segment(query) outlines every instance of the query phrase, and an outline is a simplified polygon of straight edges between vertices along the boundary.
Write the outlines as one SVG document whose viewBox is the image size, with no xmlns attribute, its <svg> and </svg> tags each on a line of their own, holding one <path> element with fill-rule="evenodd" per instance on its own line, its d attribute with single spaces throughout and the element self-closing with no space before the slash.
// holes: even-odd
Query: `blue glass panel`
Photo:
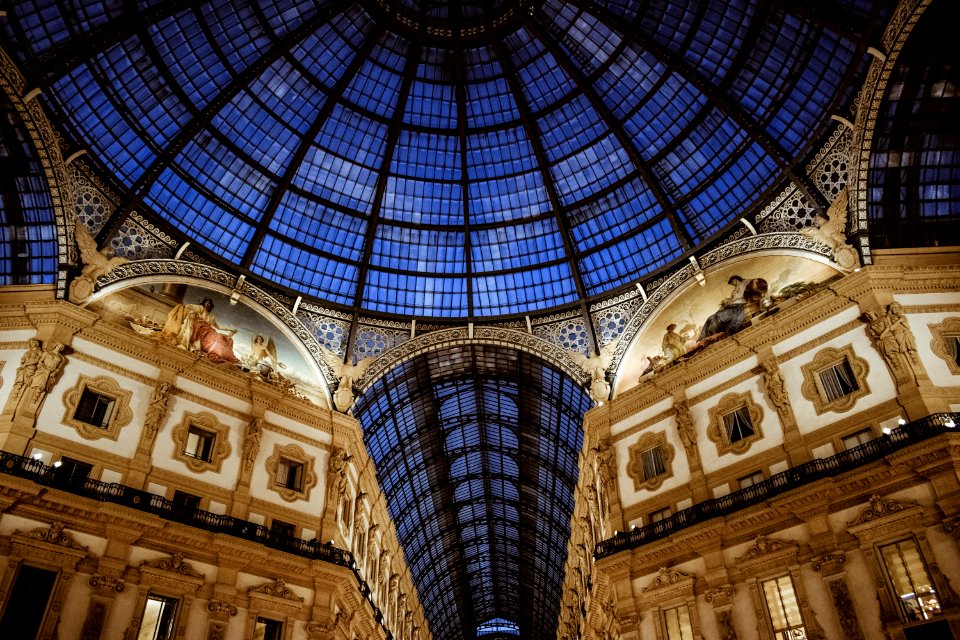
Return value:
<svg viewBox="0 0 960 640">
<path fill-rule="evenodd" d="M 439 180 L 456 180 L 460 178 L 461 167 L 459 135 L 437 134 L 404 130 L 399 135 L 394 151 L 390 169 L 391 173 L 402 176 Z"/>
<path fill-rule="evenodd" d="M 212 126 L 248 153 L 251 159 L 271 173 L 278 174 L 284 169 L 295 151 L 299 138 L 296 132 L 281 122 L 247 91 L 240 92 L 212 118 Z"/>
<path fill-rule="evenodd" d="M 577 96 L 572 101 L 549 113 L 537 121 L 537 125 L 548 161 L 554 162 L 594 142 L 599 138 L 608 134 L 609 130 L 585 97 Z"/>
<path fill-rule="evenodd" d="M 685 249 L 679 244 L 668 221 L 662 219 L 643 233 L 585 256 L 580 261 L 580 267 L 588 295 L 597 294 L 614 287 L 632 282 L 681 256 Z"/>
<path fill-rule="evenodd" d="M 284 0 L 283 2 L 263 3 L 261 6 L 270 26 L 277 36 L 282 36 L 288 32 L 296 29 L 304 22 L 315 16 L 328 2 L 313 0 Z"/>
<path fill-rule="evenodd" d="M 215 194 L 229 206 L 239 211 L 262 211 L 276 186 L 275 182 L 252 166 L 244 159 L 236 155 L 215 137 L 205 134 L 200 139 L 189 142 L 177 159 L 177 165 L 182 167 L 198 185 Z"/>
<path fill-rule="evenodd" d="M 633 168 L 629 155 L 619 144 L 612 134 L 573 155 L 551 166 L 550 170 L 558 194 L 565 205 L 585 198 L 626 176 Z"/>
<path fill-rule="evenodd" d="M 596 81 L 595 88 L 604 99 L 606 105 L 616 117 L 623 119 L 635 109 L 643 97 L 652 91 L 662 76 L 667 72 L 667 68 L 649 52 L 633 46 L 627 46 Z"/>
<path fill-rule="evenodd" d="M 314 142 L 325 150 L 368 168 L 379 170 L 385 146 L 387 126 L 340 105 L 336 105 Z"/>
<path fill-rule="evenodd" d="M 456 274 L 465 272 L 464 251 L 464 234 L 462 230 L 447 231 L 425 228 L 398 227 L 381 223 L 376 230 L 370 262 L 373 266 L 430 274 Z"/>
<path fill-rule="evenodd" d="M 130 127 L 135 129 L 157 151 L 164 147 L 176 133 L 190 118 L 190 114 L 167 85 L 163 77 L 154 65 L 138 38 L 132 38 L 105 51 L 97 60 L 101 78 L 107 83 L 115 103 L 122 105 L 131 112 L 126 118 Z"/>
<path fill-rule="evenodd" d="M 287 192 L 283 197 L 270 223 L 270 229 L 276 231 L 278 235 L 289 238 L 309 247 L 314 247 L 349 261 L 358 262 L 362 259 L 364 239 L 367 225 L 366 219 L 349 213 L 345 213 L 312 201 L 295 193 Z"/>
<path fill-rule="evenodd" d="M 518 68 L 517 72 L 524 95 L 528 104 L 533 112 L 538 112 L 552 105 L 573 91 L 577 87 L 574 83 L 560 67 L 551 53 L 544 53 L 523 66 Z"/>
<path fill-rule="evenodd" d="M 469 83 L 491 79 L 502 74 L 502 68 L 489 47 L 485 46 L 480 47 L 464 49 L 462 53 L 463 57 L 464 73 L 465 80 Z"/>
<path fill-rule="evenodd" d="M 357 106 L 385 118 L 390 118 L 394 109 L 398 98 L 402 73 L 407 63 L 405 59 L 407 44 L 404 40 L 394 34 L 385 34 L 368 59 L 364 62 L 361 68 L 345 90 L 343 96 Z"/>
<path fill-rule="evenodd" d="M 273 115 L 300 134 L 305 134 L 312 123 L 325 100 L 325 95 L 309 80 L 305 78 L 284 58 L 275 62 L 250 83 L 250 89 Z"/>
<path fill-rule="evenodd" d="M 363 303 L 364 307 L 371 310 L 415 316 L 459 317 L 466 314 L 467 308 L 465 279 L 461 277 L 442 278 L 430 275 L 406 274 L 394 274 L 371 269 L 368 274 Z"/>
<path fill-rule="evenodd" d="M 643 15 L 641 23 L 644 30 L 660 43 L 676 53 L 680 53 L 680 48 L 694 24 L 700 3 L 693 0 L 680 1 L 672 0 L 652 0 L 647 7 Z"/>
<path fill-rule="evenodd" d="M 174 78 L 196 108 L 202 108 L 227 86 L 231 78 L 231 74 L 216 55 L 213 47 L 207 38 L 193 11 L 185 11 L 148 27 L 148 31 L 155 46 L 164 63 Z"/>
<path fill-rule="evenodd" d="M 641 226 L 661 214 L 661 209 L 651 190 L 638 180 L 631 180 L 610 193 L 605 194 L 596 201 L 585 204 L 573 209 L 566 214 L 575 246 L 581 252 L 587 251 L 598 245 L 618 238 Z"/>
<path fill-rule="evenodd" d="M 525 130 L 521 127 L 499 129 L 469 136 L 467 140 L 468 147 L 466 156 L 468 174 L 471 179 L 485 179 L 529 171 L 536 168 L 536 159 Z"/>
<path fill-rule="evenodd" d="M 678 75 L 672 73 L 661 86 L 639 108 L 623 125 L 636 141 L 635 145 L 647 160 L 660 152 L 688 125 L 707 103 L 707 98 Z"/>
<path fill-rule="evenodd" d="M 513 96 L 505 79 L 500 76 L 486 81 L 467 84 L 466 89 L 466 106 L 468 127 L 475 128 L 519 121 L 519 112 Z"/>
<path fill-rule="evenodd" d="M 549 197 L 543 184 L 542 177 L 539 169 L 526 174 L 487 181 L 474 181 L 469 184 L 470 220 L 475 224 L 495 223 L 537 216 L 550 211 Z"/>
<path fill-rule="evenodd" d="M 496 276 L 474 276 L 474 313 L 479 316 L 489 316 L 505 314 L 522 314 L 535 310 L 569 303 L 576 301 L 576 289 L 572 282 L 572 277 L 567 262 L 536 269 L 500 274 Z"/>
<path fill-rule="evenodd" d="M 420 180 L 388 177 L 380 213 L 382 219 L 420 224 L 439 225 L 462 225 L 464 221 L 463 212 L 463 196 L 459 182 L 434 182 L 426 183 Z"/>
<path fill-rule="evenodd" d="M 737 161 L 697 196 L 690 201 L 690 206 L 695 215 L 693 220 L 687 223 L 693 227 L 695 236 L 702 240 L 717 231 L 735 215 L 758 197 L 764 189 L 771 185 L 777 177 L 777 163 L 764 152 L 755 142 L 743 154 Z"/>
<path fill-rule="evenodd" d="M 370 211 L 375 192 L 377 174 L 372 170 L 344 159 L 314 146 L 308 153 L 293 179 L 294 184 L 321 198 L 349 209 L 365 213 Z"/>
<path fill-rule="evenodd" d="M 146 203 L 159 212 L 170 222 L 192 237 L 204 238 L 206 244 L 231 261 L 239 262 L 253 233 L 253 228 L 249 222 L 241 219 L 234 213 L 229 211 L 198 191 L 181 177 L 167 168 L 152 186 L 145 199 Z M 188 216 L 183 213 L 190 212 Z"/>
<path fill-rule="evenodd" d="M 201 8 L 205 23 L 222 52 L 236 73 L 240 73 L 257 60 L 263 52 L 270 48 L 271 42 L 251 6 L 245 3 L 238 3 L 231 0 L 214 0 Z"/>
<path fill-rule="evenodd" d="M 70 34 L 58 0 L 34 0 L 33 2 L 15 3 L 7 5 L 14 13 L 25 34 L 26 41 L 33 52 L 40 53 L 70 38 Z"/>
<path fill-rule="evenodd" d="M 291 50 L 291 57 L 299 62 L 327 88 L 333 88 L 337 81 L 343 76 L 370 29 L 375 24 L 362 9 L 354 5 L 344 13 L 338 15 L 329 22 L 321 25 L 301 42 L 297 43 Z"/>
<path fill-rule="evenodd" d="M 471 232 L 471 251 L 474 272 L 496 271 L 502 269 L 519 269 L 546 262 L 563 259 L 563 242 L 554 218 L 548 218 L 519 225 L 488 228 Z"/>
<path fill-rule="evenodd" d="M 282 286 L 286 286 L 309 295 L 345 305 L 352 304 L 357 275 L 355 266 L 322 257 L 302 248 L 293 246 L 267 233 L 250 266 L 251 271 L 262 276 Z"/>
<path fill-rule="evenodd" d="M 137 136 L 129 127 L 122 116 L 100 88 L 86 65 L 82 65 L 56 81 L 51 92 L 55 99 L 69 114 L 74 125 L 101 160 L 122 180 L 129 185 L 136 181 L 155 157 L 143 139 Z"/>
<path fill-rule="evenodd" d="M 684 194 L 694 189 L 708 176 L 725 162 L 733 154 L 738 153 L 738 148 L 746 139 L 746 134 L 737 124 L 718 109 L 714 109 L 683 139 L 665 155 L 659 164 L 663 171 L 668 173 L 678 193 Z"/>
<path fill-rule="evenodd" d="M 744 35 L 756 12 L 756 0 L 751 0 L 744 5 L 733 2 L 721 5 L 716 3 L 707 3 L 703 17 L 699 22 L 689 46 L 683 52 L 685 58 L 703 76 L 709 78 L 722 78 L 727 74 L 734 59 L 742 45 Z"/>
</svg>

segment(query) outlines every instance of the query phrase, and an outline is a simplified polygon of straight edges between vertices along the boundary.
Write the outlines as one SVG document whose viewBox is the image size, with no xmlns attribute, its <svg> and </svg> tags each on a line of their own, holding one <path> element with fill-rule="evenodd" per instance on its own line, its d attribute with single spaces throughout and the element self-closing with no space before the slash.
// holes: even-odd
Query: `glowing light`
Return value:
<svg viewBox="0 0 960 640">
<path fill-rule="evenodd" d="M 54 461 L 53 466 L 56 468 L 58 468 L 62 466 L 62 461 L 59 460 L 55 462 Z"/>
<path fill-rule="evenodd" d="M 37 461 L 41 460 L 42 456 L 42 454 L 40 453 L 37 453 L 33 454 L 32 458 Z"/>
<path fill-rule="evenodd" d="M 885 435 L 889 435 L 893 432 L 892 431 L 889 427 L 884 427 L 882 430 L 883 434 Z"/>
<path fill-rule="evenodd" d="M 898 420 L 898 424 L 901 426 L 905 425 L 906 423 L 905 419 L 901 418 Z"/>
<path fill-rule="evenodd" d="M 951 429 L 955 428 L 956 424 L 953 419 L 949 419 L 945 424 L 946 427 Z"/>
</svg>

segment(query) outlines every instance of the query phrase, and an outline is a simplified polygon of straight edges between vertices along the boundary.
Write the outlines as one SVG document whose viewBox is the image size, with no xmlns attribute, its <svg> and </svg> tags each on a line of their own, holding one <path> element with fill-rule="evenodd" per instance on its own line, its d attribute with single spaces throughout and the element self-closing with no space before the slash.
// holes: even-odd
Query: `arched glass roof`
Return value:
<svg viewBox="0 0 960 640">
<path fill-rule="evenodd" d="M 388 499 L 388 507 L 434 638 L 448 640 L 506 633 L 525 638 L 555 638 L 561 590 L 582 438 L 581 419 L 592 402 L 577 382 L 529 354 L 503 348 L 475 345 L 446 348 L 405 362 L 377 381 L 359 400 L 354 413 L 363 426 L 367 448 L 377 467 L 378 479 Z"/>
<path fill-rule="evenodd" d="M 765 191 L 807 179 L 793 168 L 823 131 L 832 110 L 850 100 L 850 81 L 863 66 L 861 52 L 887 10 L 868 0 L 816 3 L 740 1 L 712 2 L 546 0 L 542 2 L 399 0 L 140 2 L 37 0 L 13 4 L 3 28 L 6 44 L 71 137 L 115 182 L 124 199 L 100 240 L 131 211 L 151 211 L 174 232 L 243 271 L 326 303 L 377 314 L 446 318 L 514 316 L 579 304 L 636 282 L 702 244 L 762 203 Z"/>
</svg>

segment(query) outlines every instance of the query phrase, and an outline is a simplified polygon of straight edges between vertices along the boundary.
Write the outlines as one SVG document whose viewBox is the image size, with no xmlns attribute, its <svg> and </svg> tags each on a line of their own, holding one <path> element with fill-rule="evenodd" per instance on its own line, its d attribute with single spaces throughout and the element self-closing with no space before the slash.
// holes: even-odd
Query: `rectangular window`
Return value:
<svg viewBox="0 0 960 640">
<path fill-rule="evenodd" d="M 693 630 L 688 607 L 682 604 L 681 606 L 669 609 L 663 610 L 663 627 L 665 640 L 694 640 Z"/>
<path fill-rule="evenodd" d="M 257 617 L 253 636 L 254 640 L 281 640 L 282 635 L 282 623 L 279 621 Z"/>
<path fill-rule="evenodd" d="M 764 475 L 762 471 L 758 471 L 751 474 L 738 478 L 738 484 L 741 489 L 749 487 L 764 481 L 765 479 Z"/>
<path fill-rule="evenodd" d="M 790 575 L 785 575 L 780 577 L 762 582 L 761 585 L 770 619 L 774 632 L 774 637 L 778 640 L 802 640 L 807 638 L 798 602 Z"/>
<path fill-rule="evenodd" d="M 216 436 L 215 434 L 195 426 L 190 426 L 188 432 L 186 443 L 183 454 L 206 462 L 211 462 L 213 448 Z"/>
<path fill-rule="evenodd" d="M 754 430 L 750 418 L 748 407 L 744 405 L 731 412 L 724 415 L 723 420 L 726 435 L 729 443 L 733 444 L 739 441 L 754 435 Z"/>
<path fill-rule="evenodd" d="M 903 620 L 908 621 L 926 620 L 940 613 L 940 604 L 928 572 L 916 542 L 911 538 L 880 547 L 880 555 L 895 598 L 899 603 Z"/>
<path fill-rule="evenodd" d="M 670 517 L 672 514 L 670 507 L 667 507 L 651 513 L 649 519 L 651 524 L 658 522 Z"/>
<path fill-rule="evenodd" d="M 148 595 L 138 635 L 136 640 L 173 640 L 175 632 L 175 622 L 179 599 L 165 597 L 152 593 Z"/>
<path fill-rule="evenodd" d="M 874 439 L 875 435 L 872 429 L 868 428 L 856 432 L 842 438 L 844 449 L 849 450 Z"/>
<path fill-rule="evenodd" d="M 175 506 L 187 510 L 194 510 L 200 508 L 200 496 L 194 495 L 183 491 L 175 490 L 172 500 Z"/>
<path fill-rule="evenodd" d="M 663 450 L 660 446 L 656 446 L 640 453 L 644 480 L 650 480 L 667 472 L 664 460 Z"/>
<path fill-rule="evenodd" d="M 55 475 L 57 479 L 65 482 L 80 483 L 87 479 L 93 468 L 92 464 L 87 463 L 64 456 L 59 459 L 60 466 L 56 468 Z"/>
<path fill-rule="evenodd" d="M 302 491 L 303 467 L 303 463 L 293 461 L 285 459 L 281 459 L 278 464 L 276 475 L 276 485 L 295 491 Z"/>
<path fill-rule="evenodd" d="M 843 360 L 832 366 L 818 373 L 825 394 L 827 402 L 832 402 L 852 393 L 860 388 L 848 360 L 845 357 Z"/>
<path fill-rule="evenodd" d="M 0 619 L 0 628 L 5 638 L 34 638 L 38 635 L 58 573 L 53 571 L 21 564 L 18 569 L 3 615 Z"/>
<path fill-rule="evenodd" d="M 115 406 L 115 399 L 84 388 L 74 413 L 74 419 L 101 429 L 107 428 Z"/>
</svg>

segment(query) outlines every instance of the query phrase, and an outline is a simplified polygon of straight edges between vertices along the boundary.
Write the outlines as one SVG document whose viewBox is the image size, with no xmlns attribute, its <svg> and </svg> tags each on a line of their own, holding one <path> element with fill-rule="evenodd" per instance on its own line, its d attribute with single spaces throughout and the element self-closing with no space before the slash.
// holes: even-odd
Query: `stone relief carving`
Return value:
<svg viewBox="0 0 960 640">
<path fill-rule="evenodd" d="M 39 527 L 32 530 L 27 537 L 54 545 L 80 551 L 87 551 L 87 547 L 77 542 L 69 532 L 65 531 L 65 525 L 59 521 L 55 521 L 48 527 Z M 20 530 L 15 530 L 13 535 L 23 535 Z"/>
<path fill-rule="evenodd" d="M 849 523 L 851 526 L 858 525 L 873 521 L 897 513 L 907 510 L 918 505 L 917 501 L 901 501 L 885 498 L 879 495 L 875 494 L 870 497 L 870 506 L 866 508 L 859 516 Z"/>
<path fill-rule="evenodd" d="M 322 347 L 322 356 L 338 381 L 337 389 L 334 394 L 334 402 L 338 411 L 345 413 L 352 407 L 355 398 L 354 393 L 354 386 L 363 376 L 369 366 L 377 359 L 371 355 L 354 363 L 350 363 L 342 359 L 336 354 Z"/>
<path fill-rule="evenodd" d="M 746 550 L 744 554 L 737 559 L 738 563 L 759 558 L 764 556 L 786 550 L 793 550 L 797 548 L 796 543 L 781 541 L 769 538 L 763 534 L 759 534 L 756 538 L 754 544 Z"/>
<path fill-rule="evenodd" d="M 686 581 L 691 581 L 696 578 L 689 574 L 684 573 L 678 570 L 666 567 L 661 567 L 657 575 L 652 582 L 641 590 L 645 592 L 661 589 L 679 584 Z"/>
<path fill-rule="evenodd" d="M 198 573 L 189 562 L 185 561 L 183 555 L 179 553 L 175 553 L 168 557 L 156 559 L 151 561 L 145 561 L 140 564 L 140 568 L 147 567 L 154 568 L 173 573 L 196 578 L 204 578 L 203 574 Z"/>
<path fill-rule="evenodd" d="M 61 342 L 51 341 L 41 349 L 41 342 L 34 338 L 29 341 L 28 351 L 21 357 L 21 364 L 16 373 L 14 391 L 7 403 L 7 411 L 13 413 L 15 417 L 24 417 L 35 419 L 47 395 L 59 381 L 66 363 L 66 358 L 61 353 L 65 347 Z"/>
<path fill-rule="evenodd" d="M 814 218 L 814 225 L 800 230 L 801 234 L 810 239 L 829 248 L 836 263 L 841 270 L 848 273 L 860 265 L 859 256 L 854 248 L 848 244 L 846 235 L 847 219 L 848 191 L 844 189 L 831 205 L 826 216 L 818 213 Z"/>
<path fill-rule="evenodd" d="M 117 267 L 128 262 L 127 258 L 119 256 L 110 257 L 112 251 L 109 247 L 99 251 L 96 242 L 81 220 L 77 217 L 74 227 L 75 238 L 84 267 L 78 277 L 74 279 L 69 288 L 69 295 L 70 301 L 79 304 L 85 303 L 93 293 L 98 278 L 108 274 Z"/>
<path fill-rule="evenodd" d="M 273 582 L 269 582 L 259 586 L 249 588 L 247 593 L 261 593 L 267 595 L 294 601 L 299 602 L 303 602 L 304 598 L 295 594 L 293 590 L 287 587 L 283 578 L 278 578 Z"/>
<path fill-rule="evenodd" d="M 867 310 L 863 317 L 866 323 L 866 330 L 874 345 L 886 362 L 897 380 L 916 379 L 920 362 L 915 338 L 907 323 L 900 304 L 895 301 L 886 307 L 878 306 Z"/>
</svg>

